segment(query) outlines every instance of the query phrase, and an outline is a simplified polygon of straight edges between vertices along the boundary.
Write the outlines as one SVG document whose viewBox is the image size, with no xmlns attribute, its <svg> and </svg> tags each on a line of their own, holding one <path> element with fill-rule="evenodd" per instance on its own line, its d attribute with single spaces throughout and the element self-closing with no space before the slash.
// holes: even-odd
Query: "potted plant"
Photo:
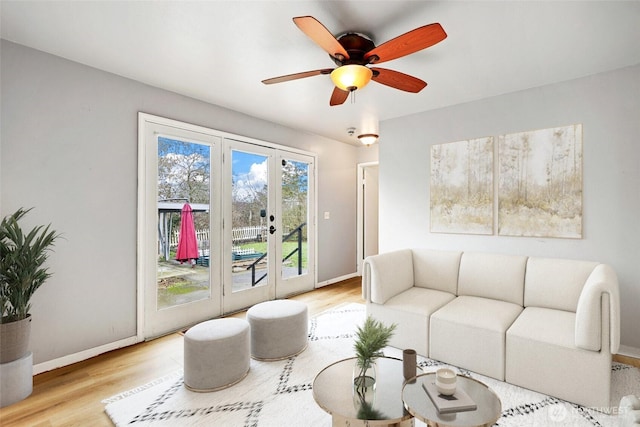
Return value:
<svg viewBox="0 0 640 427">
<path fill-rule="evenodd" d="M 355 391 L 362 404 L 366 402 L 367 392 L 375 386 L 375 359 L 383 355 L 382 349 L 387 346 L 390 339 L 396 327 L 396 323 L 388 326 L 368 315 L 362 327 L 358 326 L 357 331 L 357 338 L 354 344 L 354 348 L 356 353 L 356 361 L 353 378 Z"/>
<path fill-rule="evenodd" d="M 31 306 L 30 301 L 36 290 L 42 286 L 51 275 L 48 269 L 44 264 L 55 241 L 60 235 L 50 228 L 52 224 L 36 226 L 25 235 L 18 221 L 31 210 L 20 208 L 14 213 L 3 218 L 0 224 L 0 345 L 0 364 L 19 359 L 25 356 L 28 352 L 31 319 L 29 311 Z"/>
</svg>

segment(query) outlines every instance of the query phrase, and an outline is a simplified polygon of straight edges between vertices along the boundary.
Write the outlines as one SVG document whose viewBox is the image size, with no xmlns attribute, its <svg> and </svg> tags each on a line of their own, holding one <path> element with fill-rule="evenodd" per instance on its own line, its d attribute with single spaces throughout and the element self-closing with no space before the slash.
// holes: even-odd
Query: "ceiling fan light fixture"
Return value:
<svg viewBox="0 0 640 427">
<path fill-rule="evenodd" d="M 361 143 L 367 146 L 374 144 L 377 140 L 379 136 L 379 135 L 371 133 L 366 133 L 368 134 L 364 134 L 358 135 L 358 138 Z"/>
<path fill-rule="evenodd" d="M 373 75 L 373 71 L 364 65 L 350 64 L 341 66 L 333 70 L 330 75 L 335 86 L 345 91 L 351 92 L 355 90 L 360 89 L 367 85 L 370 81 Z"/>
</svg>

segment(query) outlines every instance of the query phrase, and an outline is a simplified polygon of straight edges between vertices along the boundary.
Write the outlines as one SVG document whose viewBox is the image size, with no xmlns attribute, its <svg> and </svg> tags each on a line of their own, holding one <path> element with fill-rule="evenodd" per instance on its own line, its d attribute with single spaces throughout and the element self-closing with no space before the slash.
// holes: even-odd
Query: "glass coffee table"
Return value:
<svg viewBox="0 0 640 427">
<path fill-rule="evenodd" d="M 400 359 L 385 357 L 381 357 L 376 360 L 376 388 L 366 400 L 370 405 L 363 406 L 358 398 L 354 397 L 353 384 L 353 370 L 357 358 L 351 358 L 338 361 L 328 366 L 318 373 L 313 382 L 313 396 L 318 405 L 328 413 L 332 415 L 332 426 L 389 426 L 408 427 L 414 425 L 413 417 L 405 408 L 401 397 L 404 380 L 403 373 L 403 363 Z M 421 373 L 420 367 L 416 370 Z"/>
<path fill-rule="evenodd" d="M 495 392 L 481 382 L 472 378 L 461 376 L 457 377 L 457 386 L 463 389 L 473 400 L 477 406 L 476 410 L 448 413 L 444 414 L 439 412 L 422 386 L 426 381 L 435 381 L 435 372 L 416 376 L 403 386 L 402 397 L 406 409 L 414 416 L 429 426 L 450 427 L 492 426 L 501 416 L 501 402 Z"/>
</svg>

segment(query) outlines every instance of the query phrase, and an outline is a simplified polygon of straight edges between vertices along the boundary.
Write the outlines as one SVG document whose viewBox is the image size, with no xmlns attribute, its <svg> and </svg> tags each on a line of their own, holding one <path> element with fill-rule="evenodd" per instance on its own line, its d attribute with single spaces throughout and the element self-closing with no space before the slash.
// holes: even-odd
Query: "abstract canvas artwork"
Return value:
<svg viewBox="0 0 640 427">
<path fill-rule="evenodd" d="M 498 234 L 508 236 L 521 236 L 575 238 L 582 238 L 582 124 L 502 135 L 498 137 Z"/>
<path fill-rule="evenodd" d="M 432 232 L 483 234 L 493 234 L 493 204 L 494 200 L 493 169 L 493 153 L 494 149 L 493 136 L 468 140 L 448 143 L 431 146 L 431 153 L 430 214 Z"/>
</svg>

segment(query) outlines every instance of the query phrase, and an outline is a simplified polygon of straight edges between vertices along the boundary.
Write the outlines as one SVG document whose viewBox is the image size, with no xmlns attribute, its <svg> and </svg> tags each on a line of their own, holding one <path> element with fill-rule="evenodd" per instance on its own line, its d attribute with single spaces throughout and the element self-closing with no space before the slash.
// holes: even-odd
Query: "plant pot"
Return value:
<svg viewBox="0 0 640 427">
<path fill-rule="evenodd" d="M 361 368 L 356 364 L 353 369 L 353 385 L 354 395 L 362 399 L 369 397 L 374 392 L 376 384 L 376 366 L 375 361 L 372 361 L 366 369 Z"/>
<path fill-rule="evenodd" d="M 353 371 L 353 402 L 358 414 L 358 418 L 361 419 L 372 420 L 377 419 L 378 416 L 374 408 L 376 381 L 376 365 L 374 360 L 367 369 L 363 369 L 355 364 Z"/>
<path fill-rule="evenodd" d="M 31 314 L 24 319 L 7 323 L 0 323 L 0 363 L 8 363 L 22 358 L 27 355 L 30 337 L 31 327 Z"/>
</svg>

